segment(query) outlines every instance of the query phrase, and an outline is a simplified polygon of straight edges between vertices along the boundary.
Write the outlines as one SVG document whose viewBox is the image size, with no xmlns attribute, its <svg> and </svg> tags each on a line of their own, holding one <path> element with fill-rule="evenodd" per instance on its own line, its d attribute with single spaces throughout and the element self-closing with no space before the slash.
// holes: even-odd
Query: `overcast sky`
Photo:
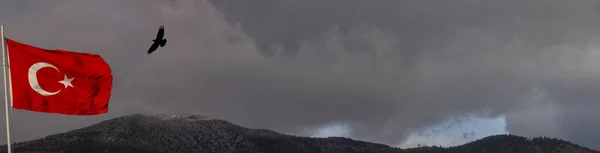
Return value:
<svg viewBox="0 0 600 153">
<path fill-rule="evenodd" d="M 505 115 L 506 131 L 515 135 L 557 137 L 600 150 L 600 114 L 597 110 L 600 106 L 600 44 L 599 1 L 595 0 L 451 0 L 252 0 L 217 0 L 213 2 L 200 0 L 56 0 L 52 1 L 26 0 L 2 0 L 0 7 L 0 23 L 5 25 L 6 35 L 14 40 L 44 48 L 56 48 L 100 54 L 111 65 L 114 75 L 114 87 L 108 114 L 89 117 L 54 115 L 16 110 L 12 111 L 12 136 L 15 141 L 28 140 L 89 125 L 108 118 L 137 113 L 152 115 L 180 114 L 185 113 L 212 116 L 253 128 L 269 128 L 283 133 L 311 136 L 315 130 L 327 125 L 343 125 L 349 128 L 347 135 L 352 138 L 394 145 L 403 144 L 411 134 L 426 131 L 429 127 L 450 122 L 459 124 L 466 118 L 497 118 Z M 145 54 L 160 24 L 166 26 L 167 45 L 151 55 Z"/>
</svg>

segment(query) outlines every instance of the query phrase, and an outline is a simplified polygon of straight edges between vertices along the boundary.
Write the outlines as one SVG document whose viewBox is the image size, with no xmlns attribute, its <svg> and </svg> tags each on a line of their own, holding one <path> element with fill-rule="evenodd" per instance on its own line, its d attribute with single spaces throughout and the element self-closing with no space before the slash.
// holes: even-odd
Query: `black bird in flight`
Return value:
<svg viewBox="0 0 600 153">
<path fill-rule="evenodd" d="M 153 43 L 147 52 L 149 54 L 150 54 L 156 50 L 159 46 L 159 44 L 161 48 L 162 47 L 166 45 L 167 39 L 163 38 L 164 36 L 164 26 L 160 26 L 159 29 L 158 33 L 156 37 L 153 41 Z"/>
</svg>

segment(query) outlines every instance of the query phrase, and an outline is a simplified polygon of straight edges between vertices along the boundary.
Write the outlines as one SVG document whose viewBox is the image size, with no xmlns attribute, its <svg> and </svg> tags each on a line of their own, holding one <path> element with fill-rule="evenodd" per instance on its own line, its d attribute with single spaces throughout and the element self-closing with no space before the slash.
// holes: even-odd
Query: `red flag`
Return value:
<svg viewBox="0 0 600 153">
<path fill-rule="evenodd" d="M 110 67 L 99 55 L 75 52 L 63 50 L 48 50 L 39 48 L 8 39 L 6 39 L 8 54 L 12 107 L 18 109 L 28 110 L 37 112 L 52 113 L 71 115 L 93 115 L 102 114 L 108 112 L 108 103 L 111 95 L 112 83 L 112 76 Z"/>
</svg>

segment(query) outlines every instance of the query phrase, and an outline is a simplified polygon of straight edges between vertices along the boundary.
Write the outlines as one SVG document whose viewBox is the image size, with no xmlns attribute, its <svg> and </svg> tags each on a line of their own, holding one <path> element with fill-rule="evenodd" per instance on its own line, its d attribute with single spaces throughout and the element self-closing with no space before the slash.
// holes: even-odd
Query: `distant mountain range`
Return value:
<svg viewBox="0 0 600 153">
<path fill-rule="evenodd" d="M 522 137 L 510 135 L 501 135 L 491 136 L 459 146 L 446 148 L 436 147 L 423 147 L 407 149 L 396 148 L 381 144 L 359 141 L 341 137 L 315 138 L 301 137 L 281 134 L 270 130 L 260 129 L 251 129 L 239 126 L 226 121 L 199 116 L 189 115 L 161 116 L 128 115 L 104 121 L 87 127 L 45 137 L 40 139 L 13 144 L 13 152 L 18 153 L 600 153 L 599 151 L 592 150 L 563 140 L 547 138 L 537 138 L 529 139 Z M 0 152 L 7 152 L 6 145 L 0 146 Z"/>
</svg>

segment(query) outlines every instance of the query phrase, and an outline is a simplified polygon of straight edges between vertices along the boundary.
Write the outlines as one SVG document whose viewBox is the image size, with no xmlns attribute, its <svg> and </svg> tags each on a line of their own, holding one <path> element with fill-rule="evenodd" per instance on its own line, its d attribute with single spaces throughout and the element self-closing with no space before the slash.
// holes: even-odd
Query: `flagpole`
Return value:
<svg viewBox="0 0 600 153">
<path fill-rule="evenodd" d="M 8 93 L 9 87 L 7 84 L 7 72 L 8 66 L 6 54 L 7 54 L 6 48 L 7 50 L 6 43 L 4 33 L 4 26 L 0 24 L 0 29 L 2 45 L 2 56 L 3 64 L 4 80 L 3 78 L 4 83 L 5 107 L 6 126 L 7 146 L 8 153 L 12 153 L 11 142 L 10 129 L 9 104 Z"/>
</svg>

